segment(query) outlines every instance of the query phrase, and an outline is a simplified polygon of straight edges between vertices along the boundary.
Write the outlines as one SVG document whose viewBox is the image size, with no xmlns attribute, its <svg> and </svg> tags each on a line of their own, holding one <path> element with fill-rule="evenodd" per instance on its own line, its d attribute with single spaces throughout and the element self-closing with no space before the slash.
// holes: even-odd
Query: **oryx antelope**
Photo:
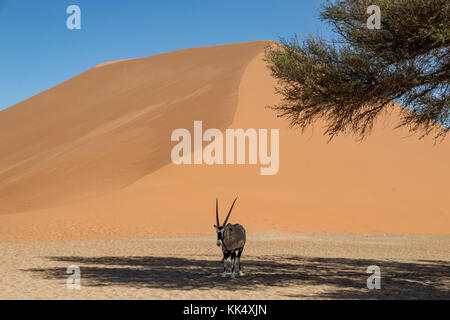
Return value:
<svg viewBox="0 0 450 320">
<path fill-rule="evenodd" d="M 216 228 L 217 236 L 217 246 L 222 246 L 223 257 L 222 261 L 223 263 L 224 269 L 222 277 L 226 277 L 227 267 L 227 259 L 231 256 L 231 262 L 232 270 L 231 277 L 234 278 L 235 276 L 235 267 L 237 262 L 239 275 L 243 275 L 241 268 L 240 259 L 244 246 L 246 242 L 246 234 L 245 230 L 243 226 L 239 224 L 227 224 L 228 219 L 235 203 L 237 199 L 237 197 L 233 203 L 225 220 L 221 226 L 219 220 L 218 205 L 218 201 L 216 198 L 216 220 L 217 224 L 213 226 Z"/>
</svg>

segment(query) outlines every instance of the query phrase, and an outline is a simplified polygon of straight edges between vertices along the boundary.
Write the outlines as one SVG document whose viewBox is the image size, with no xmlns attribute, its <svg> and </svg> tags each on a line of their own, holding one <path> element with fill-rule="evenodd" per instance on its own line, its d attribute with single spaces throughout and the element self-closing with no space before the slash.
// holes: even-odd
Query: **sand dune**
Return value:
<svg viewBox="0 0 450 320">
<path fill-rule="evenodd" d="M 170 134 L 174 128 L 190 126 L 193 119 L 204 117 L 207 124 L 220 128 L 230 125 L 236 105 L 238 84 L 245 65 L 261 50 L 261 42 L 242 46 L 236 45 L 185 50 L 139 59 L 123 61 L 94 68 L 76 77 L 0 113 L 0 125 L 2 132 L 0 139 L 0 195 L 2 202 L 0 213 L 8 213 L 49 207 L 123 187 L 152 172 L 170 161 Z"/>
<path fill-rule="evenodd" d="M 265 41 L 212 47 L 188 49 L 146 58 L 121 61 L 95 68 L 0 113 L 0 241 L 204 235 L 213 232 L 215 198 L 219 197 L 223 214 L 235 196 L 240 196 L 231 220 L 245 224 L 251 233 L 271 231 L 294 233 L 450 233 L 450 206 L 446 184 L 450 175 L 450 151 L 448 140 L 436 146 L 431 139 L 418 140 L 403 130 L 393 130 L 400 105 L 391 117 L 378 122 L 370 137 L 360 144 L 351 137 L 341 137 L 328 144 L 319 125 L 304 134 L 287 128 L 287 123 L 265 107 L 278 101 L 273 89 L 274 83 L 262 60 Z M 261 176 L 257 165 L 206 165 L 176 166 L 170 162 L 170 150 L 176 144 L 170 141 L 170 133 L 177 128 L 192 128 L 194 120 L 202 120 L 204 128 L 280 128 L 280 170 L 276 176 Z"/>
</svg>

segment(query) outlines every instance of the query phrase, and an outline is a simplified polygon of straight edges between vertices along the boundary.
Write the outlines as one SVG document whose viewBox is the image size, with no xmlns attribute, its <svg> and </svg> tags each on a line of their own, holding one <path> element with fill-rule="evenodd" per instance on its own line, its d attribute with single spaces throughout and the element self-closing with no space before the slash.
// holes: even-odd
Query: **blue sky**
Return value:
<svg viewBox="0 0 450 320">
<path fill-rule="evenodd" d="M 0 110 L 4 109 L 58 84 L 98 64 L 112 60 L 142 57 L 189 47 L 216 45 L 220 44 L 261 40 L 277 40 L 279 36 L 288 37 L 296 33 L 300 36 L 306 35 L 310 32 L 325 35 L 329 32 L 317 18 L 317 10 L 322 0 L 232 0 L 228 1 L 206 0 L 46 0 L 0 0 Z M 66 26 L 66 21 L 69 16 L 66 12 L 66 8 L 74 3 L 81 8 L 81 30 L 69 30 Z"/>
</svg>

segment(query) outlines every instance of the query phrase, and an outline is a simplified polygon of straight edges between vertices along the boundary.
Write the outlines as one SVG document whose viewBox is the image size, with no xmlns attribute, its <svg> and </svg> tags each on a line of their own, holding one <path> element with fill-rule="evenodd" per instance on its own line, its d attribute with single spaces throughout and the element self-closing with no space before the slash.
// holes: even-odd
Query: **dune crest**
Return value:
<svg viewBox="0 0 450 320">
<path fill-rule="evenodd" d="M 262 60 L 265 41 L 183 50 L 151 57 L 118 62 L 105 68 L 95 68 L 0 113 L 0 125 L 6 133 L 0 140 L 0 241 L 30 240 L 187 236 L 213 233 L 215 197 L 219 197 L 221 210 L 225 210 L 235 196 L 240 196 L 230 221 L 245 224 L 250 233 L 273 231 L 295 233 L 448 233 L 450 229 L 450 205 L 447 199 L 446 182 L 450 176 L 450 152 L 448 140 L 434 147 L 431 139 L 404 138 L 409 135 L 403 130 L 393 130 L 397 114 L 378 122 L 370 138 L 359 144 L 351 137 L 339 137 L 328 145 L 319 124 L 312 130 L 303 134 L 288 128 L 287 123 L 264 106 L 275 104 L 279 98 L 274 93 L 275 82 Z M 191 128 L 194 120 L 202 120 L 205 128 L 280 129 L 280 169 L 275 176 L 260 176 L 258 166 L 246 165 L 175 165 L 170 162 L 170 133 L 177 128 Z"/>
<path fill-rule="evenodd" d="M 94 67 L 95 68 L 100 68 L 105 66 L 110 65 L 117 63 L 126 61 L 130 60 L 134 60 L 132 59 L 119 59 L 121 60 L 110 61 L 99 64 Z"/>
</svg>

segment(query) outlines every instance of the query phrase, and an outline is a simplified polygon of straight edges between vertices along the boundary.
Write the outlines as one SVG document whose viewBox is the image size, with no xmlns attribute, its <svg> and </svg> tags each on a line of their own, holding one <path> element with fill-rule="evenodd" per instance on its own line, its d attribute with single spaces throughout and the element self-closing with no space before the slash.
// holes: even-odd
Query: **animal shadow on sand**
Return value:
<svg viewBox="0 0 450 320">
<path fill-rule="evenodd" d="M 185 290 L 200 289 L 242 290 L 258 290 L 258 288 L 269 288 L 297 286 L 300 288 L 308 286 L 326 286 L 327 290 L 315 290 L 315 295 L 286 295 L 287 299 L 317 298 L 322 299 L 449 299 L 450 279 L 450 261 L 427 261 L 403 262 L 388 260 L 373 260 L 338 258 L 316 258 L 296 256 L 247 256 L 242 261 L 245 275 L 231 280 L 229 276 L 221 279 L 222 263 L 212 256 L 201 256 L 205 259 L 195 259 L 176 257 L 138 256 L 112 256 L 96 257 L 62 256 L 44 258 L 59 264 L 76 265 L 80 267 L 83 286 L 105 286 L 116 285 L 137 288 L 149 288 Z M 64 267 L 52 267 L 50 268 L 37 268 L 25 270 L 45 279 L 65 281 L 68 276 Z M 366 271 L 369 265 L 378 265 L 381 269 L 381 290 L 368 290 L 366 285 L 369 275 Z"/>
</svg>

